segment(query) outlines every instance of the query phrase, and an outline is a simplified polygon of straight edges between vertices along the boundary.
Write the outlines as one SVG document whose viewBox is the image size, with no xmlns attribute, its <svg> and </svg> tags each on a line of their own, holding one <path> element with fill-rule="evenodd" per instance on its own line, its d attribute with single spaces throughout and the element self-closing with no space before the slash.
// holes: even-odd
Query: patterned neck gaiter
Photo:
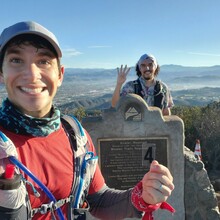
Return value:
<svg viewBox="0 0 220 220">
<path fill-rule="evenodd" d="M 55 131 L 59 129 L 61 123 L 60 116 L 60 111 L 53 106 L 51 110 L 51 117 L 49 118 L 36 118 L 26 115 L 25 115 L 18 111 L 14 105 L 7 99 L 6 99 L 2 102 L 2 106 L 0 109 L 0 125 L 6 129 L 17 134 L 28 135 L 34 136 L 37 137 L 44 137 Z"/>
</svg>

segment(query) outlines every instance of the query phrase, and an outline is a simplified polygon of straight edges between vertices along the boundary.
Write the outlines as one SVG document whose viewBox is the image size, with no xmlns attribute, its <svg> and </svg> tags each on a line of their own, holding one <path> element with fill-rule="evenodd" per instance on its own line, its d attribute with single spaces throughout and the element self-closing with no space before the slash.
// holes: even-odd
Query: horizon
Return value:
<svg viewBox="0 0 220 220">
<path fill-rule="evenodd" d="M 219 7 L 220 9 L 220 0 L 215 0 L 209 1 L 193 0 L 159 0 L 155 1 L 145 0 L 140 0 L 136 1 L 130 0 L 115 0 L 107 1 L 97 0 L 89 1 L 63 0 L 61 4 L 58 0 L 40 0 L 36 1 L 24 0 L 18 1 L 3 1 L 1 7 L 1 15 L 0 30 L 21 21 L 33 20 L 44 26 L 56 35 L 60 44 L 63 54 L 62 62 L 66 68 L 91 68 L 114 69 L 118 67 L 122 64 L 130 66 L 135 66 L 140 56 L 145 53 L 153 54 L 161 66 L 170 63 L 183 66 L 192 67 L 211 66 L 220 65 L 220 31 L 218 22 L 220 19 Z"/>
<path fill-rule="evenodd" d="M 167 66 L 173 66 L 187 68 L 207 68 L 216 67 L 220 67 L 220 64 L 209 66 L 185 66 L 177 64 L 162 64 L 164 65 L 160 65 L 160 67 Z M 117 68 L 107 68 L 97 67 L 89 68 L 83 67 L 85 68 L 81 67 L 83 68 L 77 67 L 65 67 L 64 65 L 65 69 L 89 69 L 87 70 L 92 69 L 96 69 L 100 70 L 98 69 L 102 70 L 100 69 L 107 70 L 113 70 Z M 132 68 L 136 67 L 135 66 L 135 65 L 133 66 L 129 66 Z"/>
</svg>

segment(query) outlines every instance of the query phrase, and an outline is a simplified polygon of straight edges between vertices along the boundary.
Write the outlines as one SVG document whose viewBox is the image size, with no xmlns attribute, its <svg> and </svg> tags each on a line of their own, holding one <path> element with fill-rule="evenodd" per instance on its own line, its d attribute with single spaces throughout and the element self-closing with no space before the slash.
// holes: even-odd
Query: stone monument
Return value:
<svg viewBox="0 0 220 220">
<path fill-rule="evenodd" d="M 148 171 L 151 160 L 155 159 L 169 168 L 174 178 L 175 189 L 167 201 L 174 207 L 176 211 L 173 215 L 169 212 L 165 210 L 159 210 L 154 213 L 155 220 L 185 220 L 184 193 L 184 125 L 182 120 L 176 116 L 163 116 L 161 110 L 155 107 L 149 107 L 142 98 L 134 94 L 130 94 L 120 98 L 116 109 L 107 109 L 103 111 L 102 117 L 96 118 L 85 118 L 82 123 L 85 129 L 89 132 L 96 147 L 97 153 L 99 157 L 99 164 L 104 177 L 108 186 L 119 189 L 126 189 L 134 186 L 143 176 Z"/>
</svg>

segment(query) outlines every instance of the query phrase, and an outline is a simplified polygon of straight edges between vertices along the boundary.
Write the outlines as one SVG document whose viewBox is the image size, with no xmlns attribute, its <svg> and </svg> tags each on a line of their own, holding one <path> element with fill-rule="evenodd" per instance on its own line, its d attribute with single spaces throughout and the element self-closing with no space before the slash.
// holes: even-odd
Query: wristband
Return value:
<svg viewBox="0 0 220 220">
<path fill-rule="evenodd" d="M 145 212 L 144 213 L 143 220 L 153 220 L 153 214 L 152 216 L 153 211 L 154 211 L 160 208 L 163 209 L 165 209 L 173 213 L 175 212 L 175 210 L 172 206 L 165 202 L 160 203 L 152 205 L 145 202 L 142 197 L 142 192 L 143 188 L 142 186 L 142 182 L 140 181 L 134 188 L 132 191 L 131 199 L 132 203 L 137 210 Z"/>
</svg>

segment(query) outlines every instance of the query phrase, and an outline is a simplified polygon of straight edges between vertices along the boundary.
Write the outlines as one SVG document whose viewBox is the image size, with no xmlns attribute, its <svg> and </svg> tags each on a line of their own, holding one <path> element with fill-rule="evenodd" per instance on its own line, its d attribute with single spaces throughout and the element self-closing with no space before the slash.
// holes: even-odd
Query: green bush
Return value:
<svg viewBox="0 0 220 220">
<path fill-rule="evenodd" d="M 217 146 L 219 146 L 220 140 L 220 106 L 219 102 L 215 102 L 205 107 L 180 106 L 174 107 L 171 114 L 179 116 L 183 120 L 185 127 L 185 146 L 189 148 L 194 151 L 196 139 L 200 140 L 201 149 L 203 161 L 208 169 L 210 164 L 212 164 L 212 159 L 213 151 L 215 151 Z"/>
</svg>

